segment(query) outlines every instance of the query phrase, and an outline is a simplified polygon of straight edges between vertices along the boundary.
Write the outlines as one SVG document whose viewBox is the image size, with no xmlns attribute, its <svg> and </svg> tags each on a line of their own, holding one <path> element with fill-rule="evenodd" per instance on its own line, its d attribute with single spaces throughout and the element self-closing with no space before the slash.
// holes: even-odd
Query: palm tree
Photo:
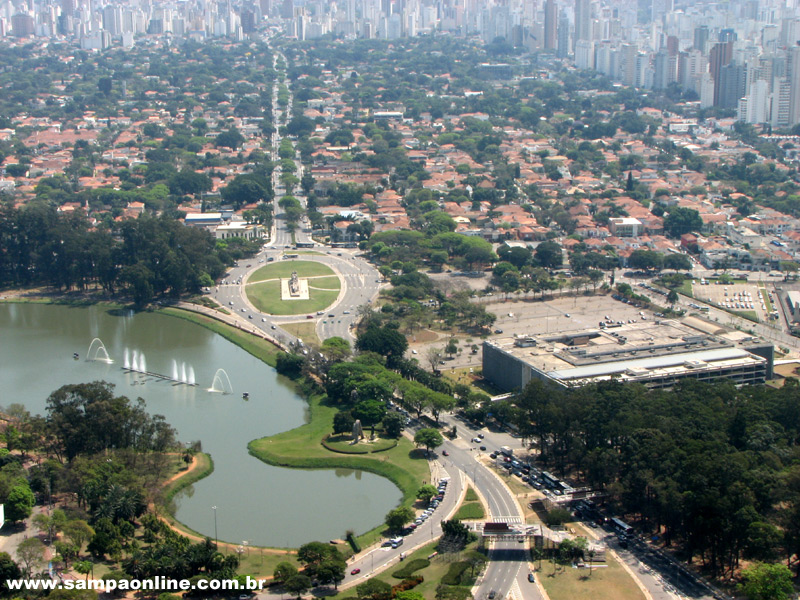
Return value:
<svg viewBox="0 0 800 600">
<path fill-rule="evenodd" d="M 590 548 L 587 553 L 588 554 L 590 566 L 589 567 L 590 571 L 590 575 L 591 577 L 593 559 L 595 555 L 595 550 Z"/>
</svg>

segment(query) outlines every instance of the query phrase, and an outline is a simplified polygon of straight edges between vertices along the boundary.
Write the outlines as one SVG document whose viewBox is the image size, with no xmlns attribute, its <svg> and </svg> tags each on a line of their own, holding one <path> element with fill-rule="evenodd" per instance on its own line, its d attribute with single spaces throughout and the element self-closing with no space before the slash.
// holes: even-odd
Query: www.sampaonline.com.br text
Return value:
<svg viewBox="0 0 800 600">
<path fill-rule="evenodd" d="M 162 576 L 157 576 L 152 578 L 136 579 L 105 580 L 91 579 L 85 580 L 29 579 L 5 580 L 9 590 L 52 590 L 56 589 L 75 590 L 96 590 L 102 592 L 127 591 L 186 591 L 190 590 L 213 591 L 257 591 L 262 590 L 266 582 L 246 576 L 243 581 L 235 579 L 198 579 L 193 582 L 188 579 L 174 579 Z"/>
</svg>

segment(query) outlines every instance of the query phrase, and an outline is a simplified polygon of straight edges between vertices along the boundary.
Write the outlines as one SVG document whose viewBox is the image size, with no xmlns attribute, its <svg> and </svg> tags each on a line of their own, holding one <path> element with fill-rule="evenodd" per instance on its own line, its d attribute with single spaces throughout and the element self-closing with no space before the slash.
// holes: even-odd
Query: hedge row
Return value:
<svg viewBox="0 0 800 600">
<path fill-rule="evenodd" d="M 442 578 L 441 583 L 450 586 L 459 586 L 462 582 L 462 578 L 464 574 L 470 566 L 468 562 L 455 562 L 450 564 L 447 573 Z"/>
<path fill-rule="evenodd" d="M 402 568 L 392 573 L 392 577 L 399 579 L 404 579 L 410 577 L 414 572 L 430 566 L 430 561 L 426 559 L 412 559 L 414 560 L 407 561 Z"/>
</svg>

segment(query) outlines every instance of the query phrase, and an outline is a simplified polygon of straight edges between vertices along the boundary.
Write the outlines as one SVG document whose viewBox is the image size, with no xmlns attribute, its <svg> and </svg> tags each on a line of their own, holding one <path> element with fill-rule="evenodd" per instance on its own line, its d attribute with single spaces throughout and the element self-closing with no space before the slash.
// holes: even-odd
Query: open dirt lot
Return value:
<svg viewBox="0 0 800 600">
<path fill-rule="evenodd" d="M 456 335 L 461 352 L 452 360 L 446 360 L 441 368 L 447 372 L 466 367 L 481 368 L 482 352 L 471 354 L 470 350 L 471 344 L 481 345 L 484 339 L 507 337 L 517 334 L 541 334 L 597 328 L 599 323 L 607 316 L 615 321 L 641 320 L 640 309 L 613 299 L 609 296 L 598 295 L 557 298 L 545 300 L 528 301 L 510 300 L 505 302 L 497 296 L 484 299 L 487 310 L 497 315 L 497 319 L 490 335 L 484 338 L 472 337 L 462 334 Z M 444 349 L 449 337 L 444 334 L 435 341 L 411 340 L 409 356 L 418 359 L 424 368 L 429 369 L 429 362 L 425 360 L 427 349 L 431 347 Z M 644 318 L 649 320 L 654 318 L 653 314 L 645 311 Z"/>
<path fill-rule="evenodd" d="M 609 296 L 578 296 L 531 302 L 494 302 L 486 305 L 487 309 L 498 317 L 492 330 L 503 330 L 503 338 L 515 334 L 541 334 L 597 328 L 599 322 L 607 316 L 615 321 L 639 320 L 643 317 L 639 313 L 640 309 L 613 299 Z M 645 311 L 645 318 L 650 319 L 654 317 Z"/>
</svg>

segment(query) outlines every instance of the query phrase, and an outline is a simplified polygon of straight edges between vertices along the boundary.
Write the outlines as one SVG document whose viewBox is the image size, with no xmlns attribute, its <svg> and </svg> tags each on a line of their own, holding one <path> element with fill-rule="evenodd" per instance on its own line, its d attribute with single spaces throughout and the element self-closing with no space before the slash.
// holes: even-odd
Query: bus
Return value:
<svg viewBox="0 0 800 600">
<path fill-rule="evenodd" d="M 632 532 L 632 527 L 620 519 L 619 518 L 613 517 L 611 521 L 613 527 L 619 534 L 628 535 Z"/>
</svg>

